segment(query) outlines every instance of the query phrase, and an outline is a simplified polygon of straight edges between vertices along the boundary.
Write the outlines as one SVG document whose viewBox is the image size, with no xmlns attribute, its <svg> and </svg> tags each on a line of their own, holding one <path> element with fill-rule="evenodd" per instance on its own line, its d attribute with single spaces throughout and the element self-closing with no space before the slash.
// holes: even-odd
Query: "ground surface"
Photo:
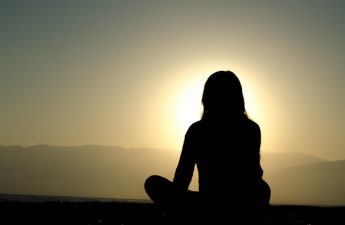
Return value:
<svg viewBox="0 0 345 225">
<path fill-rule="evenodd" d="M 36 203 L 14 202 L 1 202 L 0 205 L 1 224 L 7 225 L 8 224 L 83 224 L 88 225 L 101 224 L 124 225 L 155 225 L 159 224 L 164 225 L 164 223 L 169 222 L 155 205 L 151 203 L 119 202 L 52 202 Z M 321 207 L 309 206 L 271 205 L 262 224 L 273 225 L 321 225 L 345 224 L 345 207 Z M 229 218 L 228 224 L 239 224 Z"/>
</svg>

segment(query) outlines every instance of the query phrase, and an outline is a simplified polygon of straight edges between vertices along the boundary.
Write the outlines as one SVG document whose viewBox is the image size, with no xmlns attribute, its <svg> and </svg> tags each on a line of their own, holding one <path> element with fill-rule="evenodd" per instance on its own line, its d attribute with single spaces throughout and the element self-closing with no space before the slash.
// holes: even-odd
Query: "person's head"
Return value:
<svg viewBox="0 0 345 225">
<path fill-rule="evenodd" d="M 203 117 L 208 116 L 246 116 L 246 113 L 244 100 L 241 83 L 237 76 L 231 71 L 218 71 L 209 76 L 205 83 L 202 97 L 203 111 Z"/>
</svg>

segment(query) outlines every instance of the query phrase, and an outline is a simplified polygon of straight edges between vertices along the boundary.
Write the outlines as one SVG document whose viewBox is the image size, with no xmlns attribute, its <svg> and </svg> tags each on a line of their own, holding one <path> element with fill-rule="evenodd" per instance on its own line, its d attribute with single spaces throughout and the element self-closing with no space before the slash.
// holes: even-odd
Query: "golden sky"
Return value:
<svg viewBox="0 0 345 225">
<path fill-rule="evenodd" d="M 0 105 L 0 145 L 31 145 L 38 144 L 61 145 L 82 145 L 91 144 L 166 148 L 179 150 L 182 145 L 184 133 L 191 123 L 199 119 L 201 108 L 200 102 L 202 86 L 208 76 L 218 70 L 231 70 L 236 73 L 242 82 L 248 114 L 262 127 L 262 149 L 270 151 L 295 151 L 314 155 L 327 159 L 345 159 L 345 100 L 345 66 L 345 13 L 345 1 L 306 1 L 294 0 L 289 1 L 59 1 L 6 1 L 1 3 L 0 12 L 1 33 L 0 38 Z"/>
</svg>

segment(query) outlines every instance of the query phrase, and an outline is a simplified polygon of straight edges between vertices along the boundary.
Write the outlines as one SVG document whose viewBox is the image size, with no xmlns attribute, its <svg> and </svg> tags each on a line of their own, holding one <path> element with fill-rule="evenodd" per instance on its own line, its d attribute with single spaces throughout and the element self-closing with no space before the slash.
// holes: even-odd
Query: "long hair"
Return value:
<svg viewBox="0 0 345 225">
<path fill-rule="evenodd" d="M 205 83 L 202 97 L 203 111 L 202 118 L 211 117 L 221 117 L 225 116 L 236 117 L 247 117 L 241 83 L 237 76 L 233 72 L 229 71 L 218 71 L 209 76 Z"/>
</svg>

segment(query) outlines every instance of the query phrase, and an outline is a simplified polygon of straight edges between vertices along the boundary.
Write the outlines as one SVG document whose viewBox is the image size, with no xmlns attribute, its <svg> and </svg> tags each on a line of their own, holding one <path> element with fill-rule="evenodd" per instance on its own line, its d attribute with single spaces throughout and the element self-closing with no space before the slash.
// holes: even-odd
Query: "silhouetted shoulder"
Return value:
<svg viewBox="0 0 345 225">
<path fill-rule="evenodd" d="M 201 124 L 203 124 L 201 120 L 200 120 L 198 121 L 197 121 L 193 123 L 189 126 L 188 130 L 196 130 L 200 129 L 203 125 Z"/>
<path fill-rule="evenodd" d="M 260 134 L 261 133 L 260 126 L 254 121 L 248 118 L 245 118 L 238 123 L 238 121 L 234 123 L 230 121 L 225 120 L 220 123 L 220 125 L 216 125 L 209 121 L 201 120 L 195 122 L 190 125 L 186 133 L 186 135 L 188 135 L 195 132 L 199 133 L 199 132 L 214 126 L 218 127 L 220 129 L 230 126 L 235 126 L 233 127 L 239 128 L 238 126 L 242 127 L 249 132 L 252 133 Z"/>
<path fill-rule="evenodd" d="M 254 132 L 260 132 L 258 133 L 262 132 L 260 130 L 260 126 L 254 121 L 250 119 L 245 120 L 247 121 L 248 128 L 252 130 Z"/>
<path fill-rule="evenodd" d="M 201 121 L 197 121 L 191 124 L 188 129 L 186 133 L 186 135 L 188 135 L 192 133 L 198 132 L 204 128 L 205 127 L 204 123 L 200 120 Z"/>
<path fill-rule="evenodd" d="M 185 134 L 185 141 L 187 145 L 193 143 L 199 142 L 201 141 L 200 138 L 203 139 L 200 137 L 207 135 L 207 129 L 205 123 L 201 120 L 200 120 L 191 124 L 187 130 L 187 131 Z"/>
<path fill-rule="evenodd" d="M 246 119 L 244 123 L 245 130 L 248 135 L 255 140 L 261 142 L 261 130 L 259 125 L 254 121 L 250 119 Z"/>
</svg>

